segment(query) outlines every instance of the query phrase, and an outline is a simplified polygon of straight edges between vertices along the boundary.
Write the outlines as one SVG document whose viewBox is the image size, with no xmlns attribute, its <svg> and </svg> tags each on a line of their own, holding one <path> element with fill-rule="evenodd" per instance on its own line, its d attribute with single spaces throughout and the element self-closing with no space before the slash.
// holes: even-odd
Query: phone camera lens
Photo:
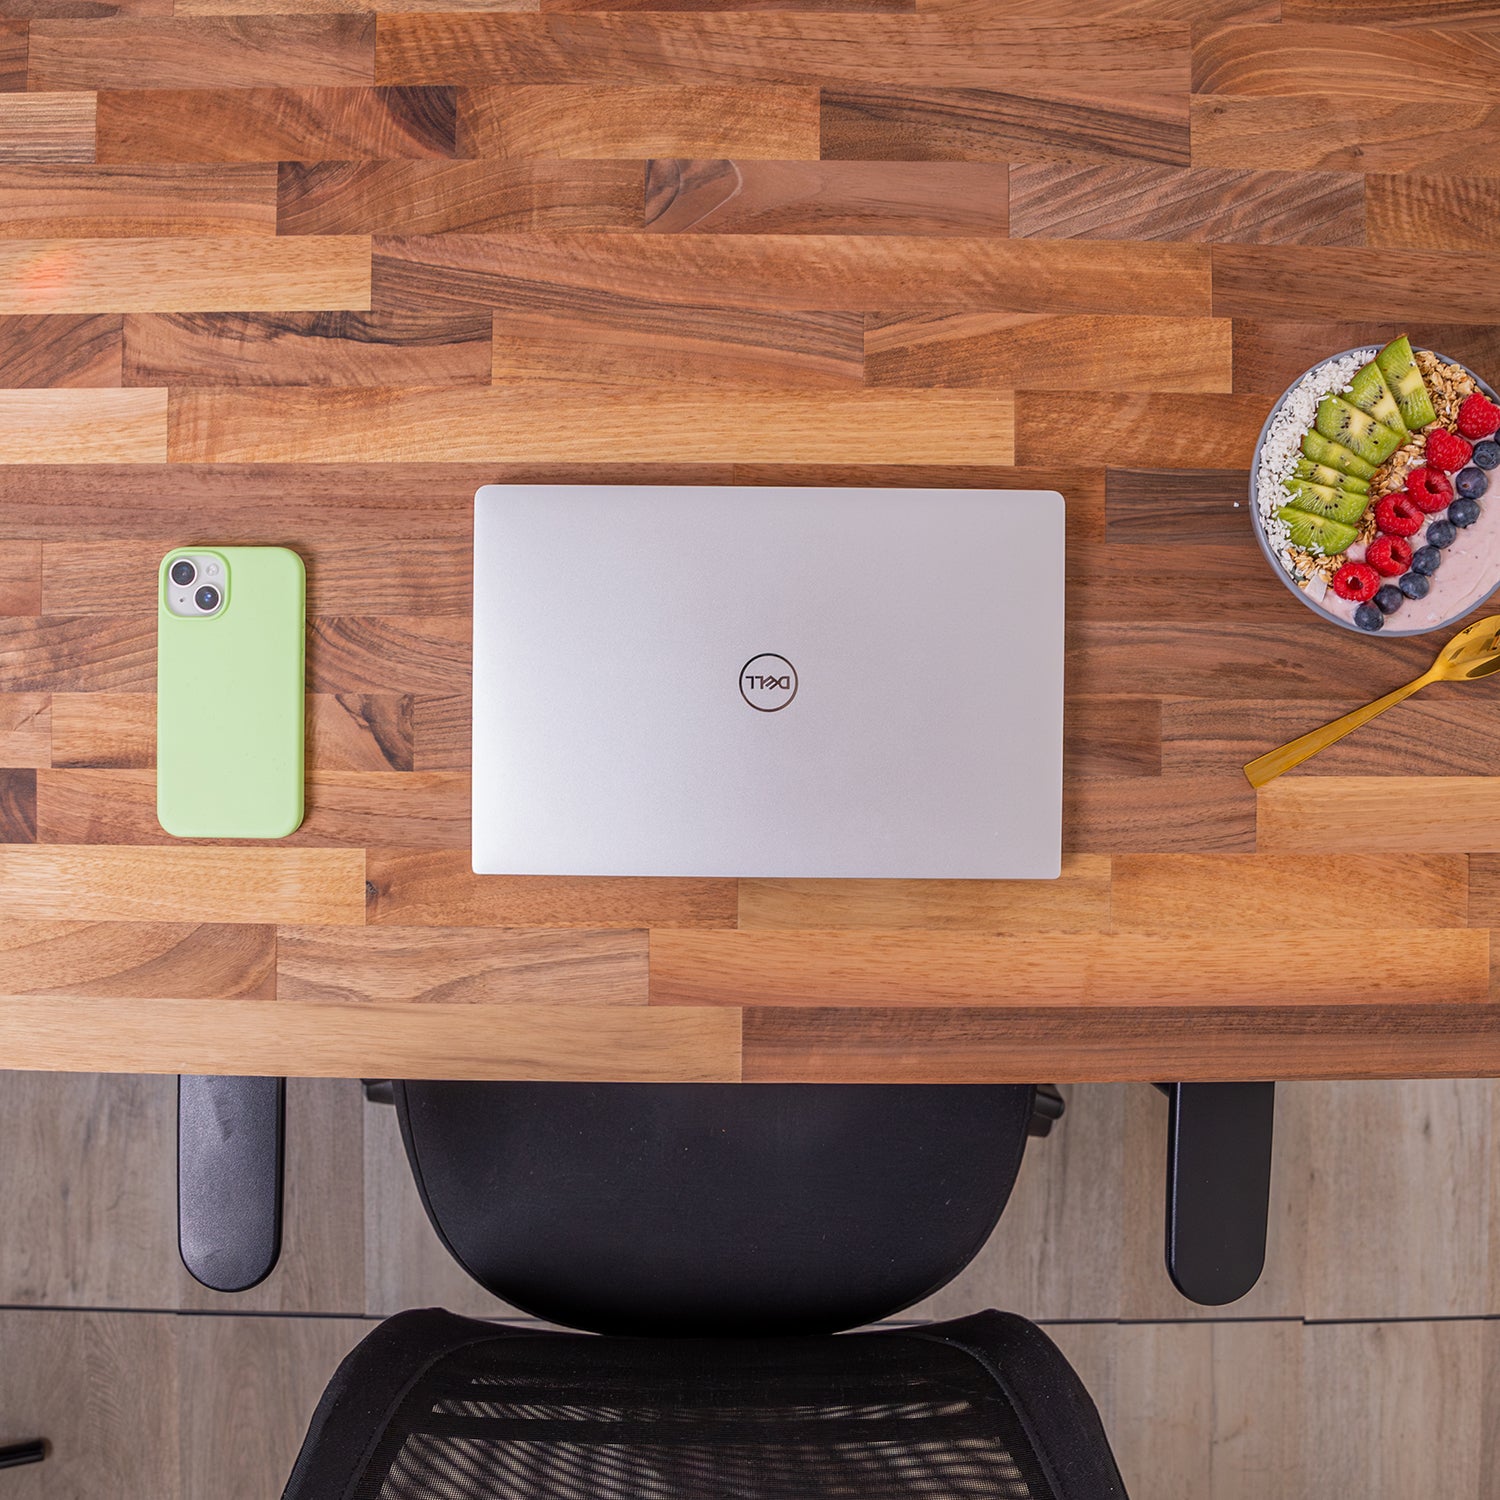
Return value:
<svg viewBox="0 0 1500 1500">
<path fill-rule="evenodd" d="M 194 596 L 194 601 L 199 610 L 206 613 L 211 612 L 217 608 L 220 602 L 220 594 L 218 589 L 205 585 L 197 590 Z"/>
<path fill-rule="evenodd" d="M 180 559 L 172 565 L 170 576 L 174 584 L 185 587 L 193 583 L 196 576 L 196 569 L 192 562 L 186 559 Z"/>
</svg>

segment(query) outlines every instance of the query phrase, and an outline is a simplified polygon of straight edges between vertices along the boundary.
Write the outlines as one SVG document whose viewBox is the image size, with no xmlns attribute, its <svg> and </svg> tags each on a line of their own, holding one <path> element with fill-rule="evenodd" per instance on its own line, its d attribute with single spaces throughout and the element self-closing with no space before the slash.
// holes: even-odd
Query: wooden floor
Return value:
<svg viewBox="0 0 1500 1500">
<path fill-rule="evenodd" d="M 1500 924 L 1500 795 L 1491 784 L 1496 707 L 1489 687 L 1439 686 L 1258 795 L 1240 777 L 1241 761 L 1415 675 L 1428 643 L 1363 639 L 1313 622 L 1263 565 L 1243 505 L 1252 440 L 1276 393 L 1315 356 L 1403 331 L 1500 378 L 1500 4 L 1462 0 L 714 0 L 316 0 L 15 0 L 0 28 L 0 1049 L 10 1066 L 329 1074 L 924 1079 L 1385 1076 L 1500 1073 L 1500 1002 L 1491 985 L 1491 929 Z M 492 879 L 468 873 L 469 499 L 479 482 L 521 479 L 1058 487 L 1069 501 L 1068 755 L 1063 879 L 1043 885 Z M 153 820 L 154 561 L 185 540 L 295 545 L 311 570 L 309 819 L 282 847 L 175 845 Z M 1343 954 L 1354 910 L 1377 913 L 1379 960 Z"/>
<path fill-rule="evenodd" d="M 1079 1369 L 1102 1411 L 1134 1500 L 1404 1500 L 1419 1493 L 1468 1500 L 1500 1498 L 1500 1082 L 1289 1084 L 1279 1094 L 1277 1170 L 1266 1277 L 1245 1302 L 1213 1312 L 1184 1303 L 1168 1285 L 1160 1258 L 1165 1101 L 1144 1085 L 1074 1086 L 1063 1124 L 1029 1147 L 1016 1191 L 996 1233 L 973 1266 L 914 1315 L 947 1318 L 998 1305 L 1042 1320 Z M 480 1316 L 506 1313 L 456 1269 L 422 1216 L 389 1107 L 366 1105 L 354 1082 L 294 1080 L 291 1087 L 285 1258 L 267 1283 L 240 1298 L 204 1292 L 180 1269 L 173 1240 L 173 1083 L 165 1078 L 0 1073 L 0 1135 L 5 1148 L 6 1215 L 0 1242 L 0 1441 L 45 1433 L 56 1448 L 50 1466 L 4 1476 L 7 1500 L 276 1500 L 313 1406 L 337 1360 L 382 1314 L 435 1303 Z"/>
</svg>

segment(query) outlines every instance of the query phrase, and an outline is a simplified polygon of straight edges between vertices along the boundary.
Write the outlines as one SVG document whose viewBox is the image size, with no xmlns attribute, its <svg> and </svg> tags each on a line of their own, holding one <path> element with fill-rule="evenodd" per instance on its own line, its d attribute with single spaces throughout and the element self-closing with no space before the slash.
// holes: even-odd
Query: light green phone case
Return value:
<svg viewBox="0 0 1500 1500">
<path fill-rule="evenodd" d="M 304 725 L 305 571 L 296 553 L 280 547 L 177 548 L 163 559 L 158 578 L 158 664 L 157 809 L 160 826 L 177 837 L 278 838 L 293 832 L 302 822 L 304 806 Z M 224 567 L 223 608 L 213 617 L 187 618 L 171 613 L 166 604 L 167 574 L 174 561 L 187 554 L 216 556 Z"/>
</svg>

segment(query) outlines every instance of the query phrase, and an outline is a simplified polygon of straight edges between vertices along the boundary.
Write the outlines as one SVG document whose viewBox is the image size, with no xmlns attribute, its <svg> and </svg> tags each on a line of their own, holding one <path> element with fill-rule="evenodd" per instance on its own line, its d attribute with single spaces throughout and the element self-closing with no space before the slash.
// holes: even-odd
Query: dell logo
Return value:
<svg viewBox="0 0 1500 1500">
<path fill-rule="evenodd" d="M 762 712 L 776 712 L 788 706 L 795 698 L 798 688 L 798 677 L 795 669 L 787 659 L 776 653 L 762 653 L 750 659 L 741 670 L 739 681 L 741 695 L 752 708 Z"/>
</svg>

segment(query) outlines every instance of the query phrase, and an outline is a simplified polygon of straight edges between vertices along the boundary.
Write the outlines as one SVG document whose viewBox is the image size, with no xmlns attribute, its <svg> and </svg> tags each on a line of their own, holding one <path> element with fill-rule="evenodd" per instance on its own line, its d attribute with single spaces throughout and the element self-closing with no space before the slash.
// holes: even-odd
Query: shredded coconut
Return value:
<svg viewBox="0 0 1500 1500">
<path fill-rule="evenodd" d="M 1290 390 L 1273 417 L 1258 455 L 1257 503 L 1265 535 L 1284 569 L 1297 584 L 1320 599 L 1326 590 L 1326 581 L 1303 571 L 1289 544 L 1289 526 L 1275 514 L 1278 509 L 1295 498 L 1282 482 L 1290 477 L 1301 454 L 1301 440 L 1314 424 L 1318 404 L 1326 394 L 1349 391 L 1354 374 L 1376 355 L 1374 347 L 1335 358 L 1312 369 Z"/>
</svg>

